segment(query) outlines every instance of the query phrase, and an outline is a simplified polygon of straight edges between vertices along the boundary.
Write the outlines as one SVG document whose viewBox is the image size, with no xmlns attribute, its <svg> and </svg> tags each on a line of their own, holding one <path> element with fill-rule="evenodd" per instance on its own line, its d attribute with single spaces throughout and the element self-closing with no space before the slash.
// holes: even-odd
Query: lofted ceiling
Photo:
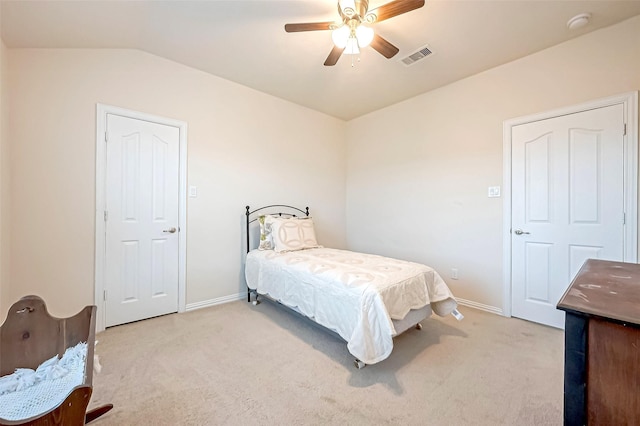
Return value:
<svg viewBox="0 0 640 426">
<path fill-rule="evenodd" d="M 339 20 L 336 0 L 310 0 L 288 1 L 266 0 L 199 1 L 181 0 L 164 1 L 76 0 L 68 1 L 46 0 L 1 0 L 1 37 L 8 48 L 133 48 L 151 53 L 345 120 L 354 118 L 590 32 L 640 14 L 640 0 L 615 1 L 493 0 L 427 0 L 424 7 L 373 25 L 375 31 L 401 50 L 394 58 L 388 60 L 369 47 L 362 50 L 358 61 L 352 61 L 353 55 L 343 55 L 334 67 L 322 66 L 332 48 L 331 31 L 285 33 L 285 23 L 311 22 Z M 426 45 L 434 53 L 408 68 L 400 60 Z M 584 11 L 592 14 L 591 24 L 576 30 L 567 29 L 567 20 Z M 370 0 L 369 10 L 383 5 L 388 0 Z"/>
</svg>

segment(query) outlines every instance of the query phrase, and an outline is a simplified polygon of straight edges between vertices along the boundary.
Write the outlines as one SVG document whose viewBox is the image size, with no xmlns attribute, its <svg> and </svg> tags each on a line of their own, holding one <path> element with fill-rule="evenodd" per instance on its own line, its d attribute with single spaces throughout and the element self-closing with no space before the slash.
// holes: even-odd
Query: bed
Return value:
<svg viewBox="0 0 640 426">
<path fill-rule="evenodd" d="M 411 328 L 421 328 L 420 322 L 435 312 L 439 317 L 451 314 L 461 319 L 455 299 L 445 283 L 435 270 L 425 265 L 381 256 L 323 247 L 317 243 L 314 226 L 308 207 L 304 209 L 285 205 L 271 205 L 252 210 L 246 205 L 246 246 L 245 275 L 247 286 L 248 302 L 258 303 L 259 297 L 267 297 L 301 314 L 337 334 L 346 341 L 348 350 L 355 358 L 355 364 L 358 368 L 377 363 L 389 357 L 393 349 L 393 338 Z M 252 230 L 258 235 L 257 243 L 252 246 Z"/>
</svg>

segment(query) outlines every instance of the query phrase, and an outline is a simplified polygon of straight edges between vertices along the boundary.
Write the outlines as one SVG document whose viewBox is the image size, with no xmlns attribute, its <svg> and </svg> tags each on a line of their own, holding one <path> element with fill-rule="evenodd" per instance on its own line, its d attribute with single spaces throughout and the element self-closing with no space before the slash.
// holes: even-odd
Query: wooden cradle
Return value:
<svg viewBox="0 0 640 426">
<path fill-rule="evenodd" d="M 37 296 L 27 296 L 12 305 L 4 323 L 0 328 L 0 376 L 11 374 L 18 368 L 36 369 L 40 364 L 56 355 L 62 355 L 66 349 L 82 342 L 87 342 L 87 353 L 84 374 L 84 383 L 75 387 L 60 405 L 40 415 L 19 421 L 11 421 L 0 418 L 0 425 L 83 425 L 109 411 L 114 405 L 108 404 L 86 412 L 92 392 L 92 386 L 95 339 L 95 320 L 96 306 L 88 306 L 74 316 L 67 318 L 53 318 L 47 311 L 45 301 Z"/>
</svg>

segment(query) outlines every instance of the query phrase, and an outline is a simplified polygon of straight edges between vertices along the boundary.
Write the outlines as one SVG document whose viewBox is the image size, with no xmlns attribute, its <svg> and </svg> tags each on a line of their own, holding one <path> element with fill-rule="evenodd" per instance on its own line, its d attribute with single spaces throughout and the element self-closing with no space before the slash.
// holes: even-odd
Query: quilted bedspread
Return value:
<svg viewBox="0 0 640 426">
<path fill-rule="evenodd" d="M 292 252 L 278 253 L 271 250 L 254 250 L 247 254 L 245 272 L 248 287 L 268 296 L 296 310 L 320 324 L 336 332 L 346 341 L 349 352 L 360 360 L 368 364 L 380 362 L 389 356 L 393 348 L 393 337 L 396 333 L 391 319 L 402 319 L 412 309 L 418 309 L 430 304 L 433 312 L 441 316 L 448 315 L 458 306 L 450 290 L 436 271 L 426 265 L 379 256 L 329 248 L 317 248 Z"/>
</svg>

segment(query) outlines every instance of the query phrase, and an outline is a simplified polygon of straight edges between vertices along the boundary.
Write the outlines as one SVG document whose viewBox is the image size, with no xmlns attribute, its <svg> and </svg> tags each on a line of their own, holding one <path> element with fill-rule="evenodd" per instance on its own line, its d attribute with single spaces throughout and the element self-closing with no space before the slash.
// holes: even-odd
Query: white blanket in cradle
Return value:
<svg viewBox="0 0 640 426">
<path fill-rule="evenodd" d="M 75 387 L 84 383 L 85 377 L 85 369 L 87 350 L 87 343 L 82 342 L 67 349 L 62 358 L 55 356 L 44 362 L 35 370 L 24 368 L 19 368 L 12 374 L 0 377 L 0 418 L 6 420 L 17 421 L 40 415 L 60 405 Z"/>
</svg>

